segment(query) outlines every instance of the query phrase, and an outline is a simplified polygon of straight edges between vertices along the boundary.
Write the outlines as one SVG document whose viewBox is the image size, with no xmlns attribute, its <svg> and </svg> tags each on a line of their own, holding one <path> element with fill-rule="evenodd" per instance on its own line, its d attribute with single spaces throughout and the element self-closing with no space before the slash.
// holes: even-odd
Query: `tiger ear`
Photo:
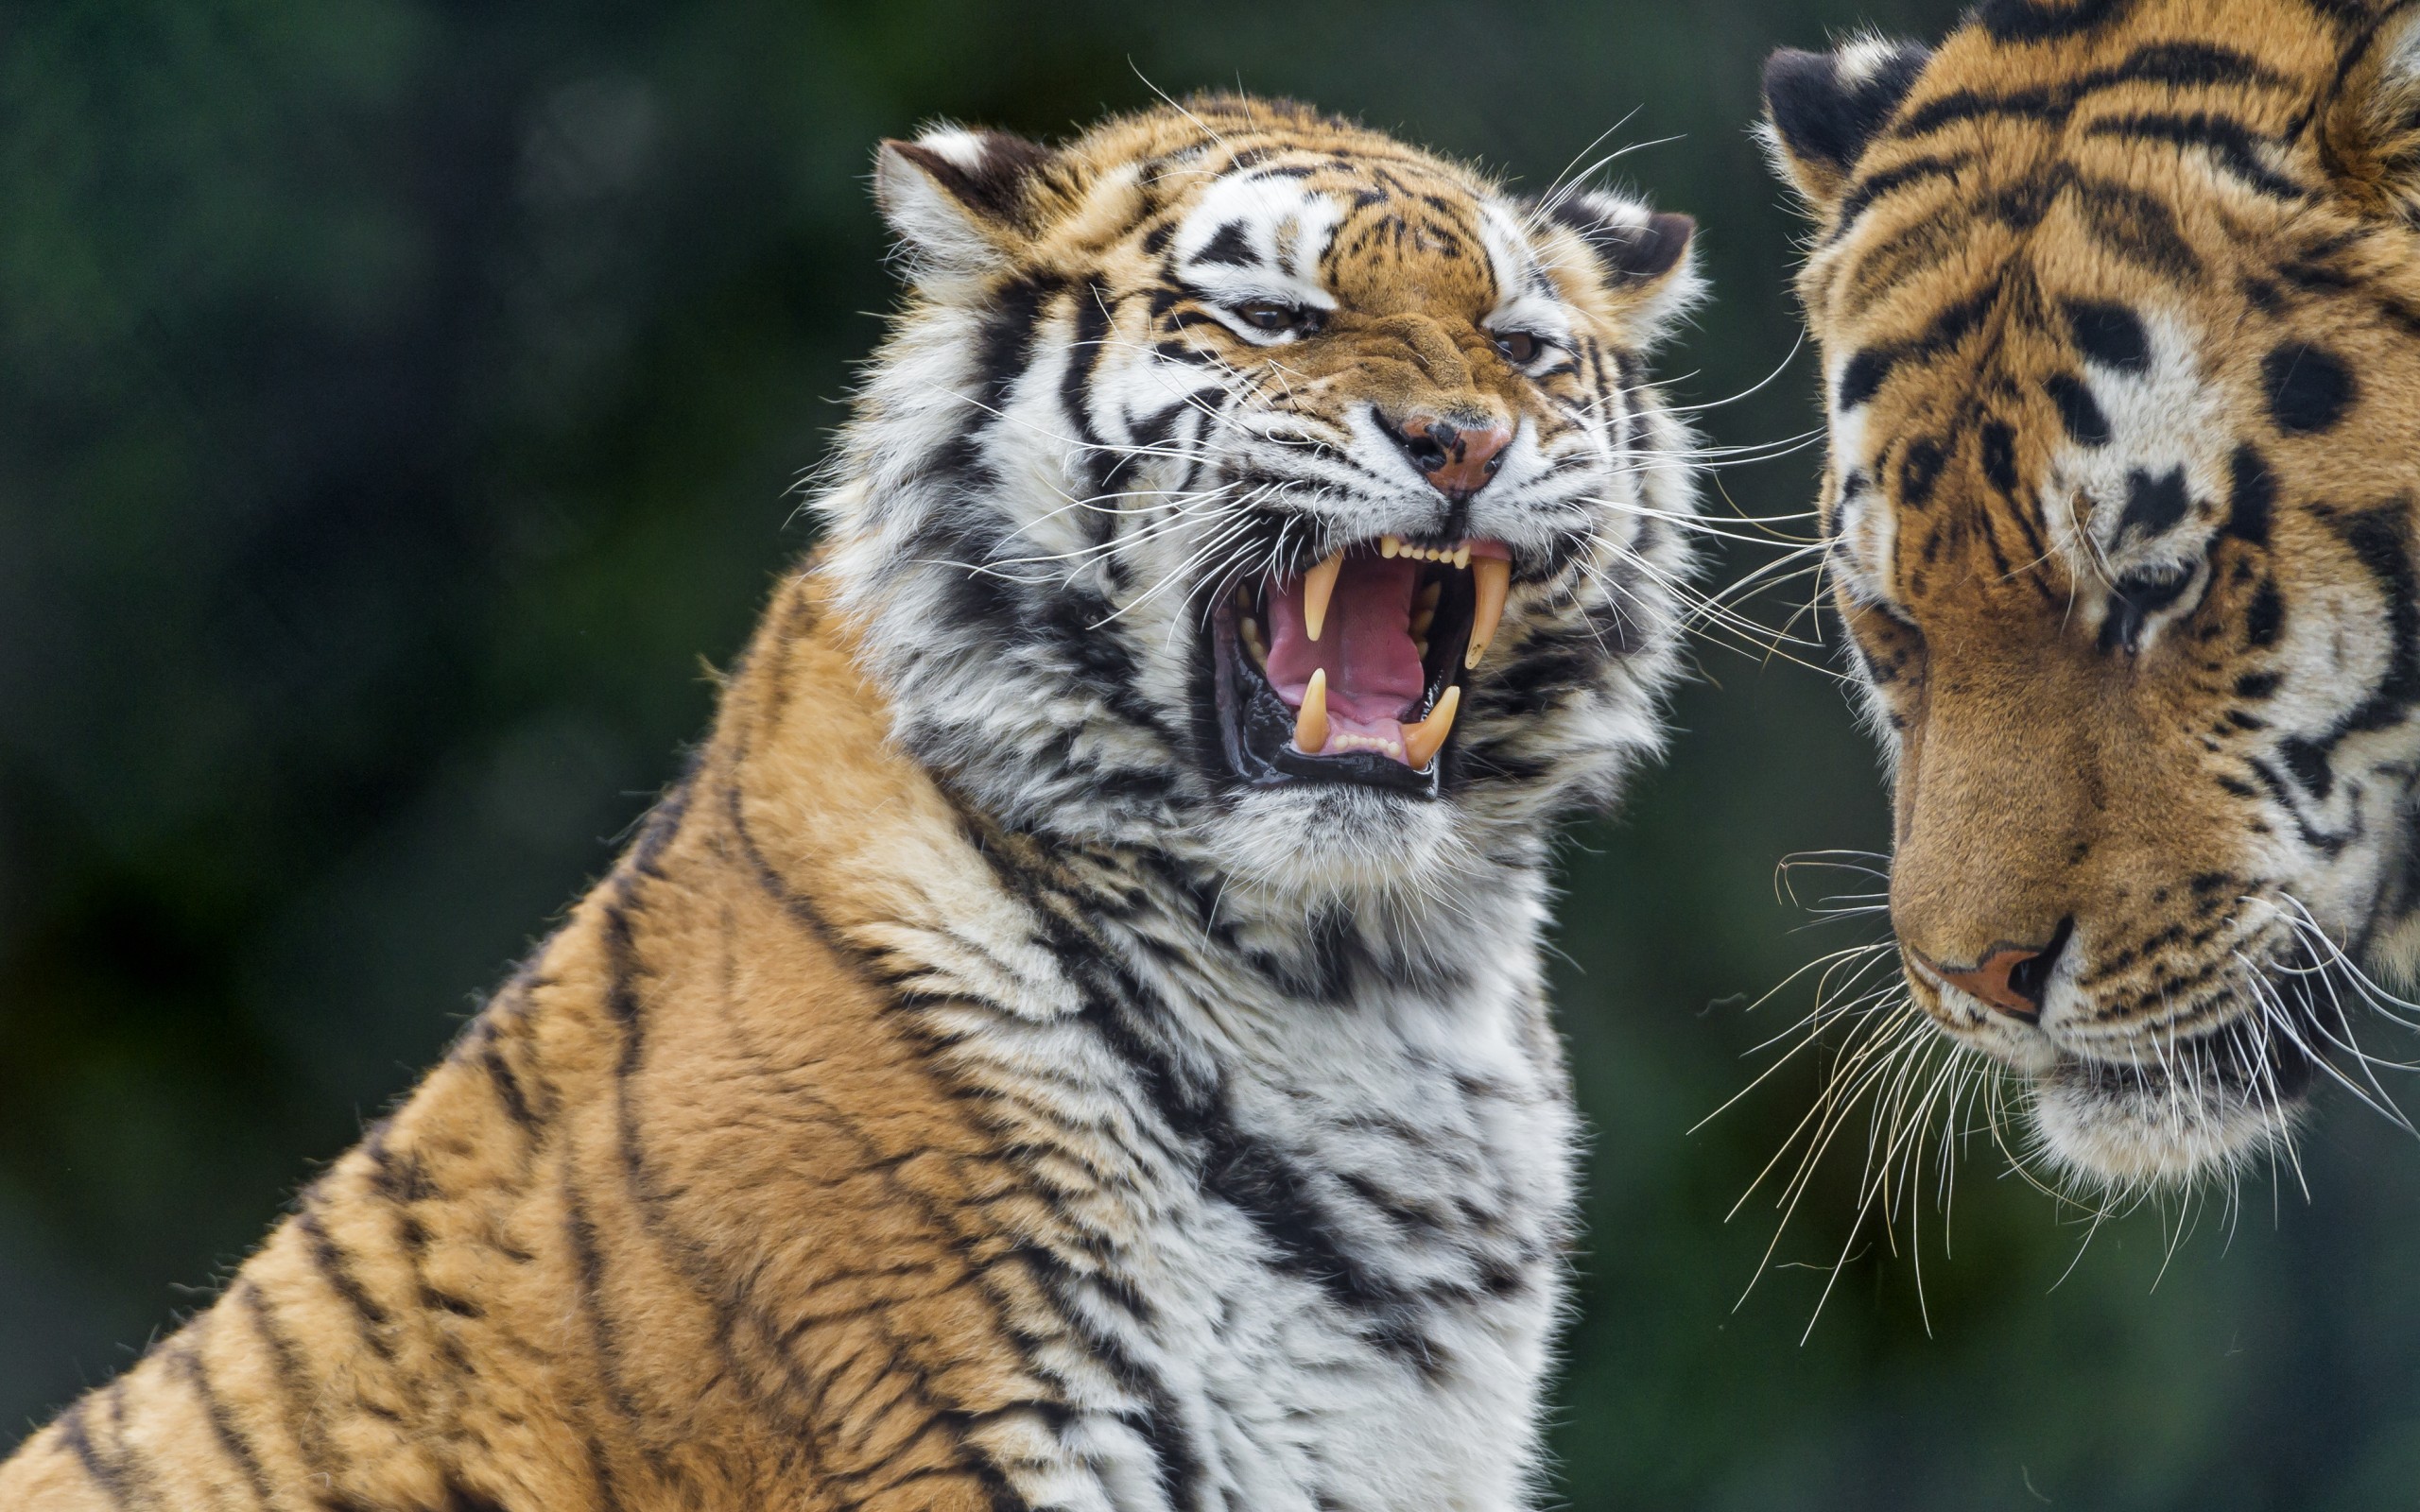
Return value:
<svg viewBox="0 0 2420 1512">
<path fill-rule="evenodd" d="M 1677 318 L 1704 294 L 1693 255 L 1694 219 L 1684 214 L 1653 211 L 1644 204 L 1611 193 L 1568 188 L 1530 202 L 1527 208 L 1535 218 L 1574 234 L 1590 255 L 1597 281 L 1610 297 L 1639 347 L 1649 347 L 1661 340 Z"/>
<path fill-rule="evenodd" d="M 1001 269 L 1032 232 L 1030 191 L 1040 169 L 1051 158 L 1048 148 L 1011 133 L 944 126 L 926 129 L 915 141 L 885 140 L 876 154 L 874 191 L 878 206 L 918 274 L 974 275 Z"/>
<path fill-rule="evenodd" d="M 1866 36 L 1825 54 L 1781 48 L 1768 59 L 1761 77 L 1767 114 L 1758 130 L 1777 173 L 1790 182 L 1818 214 L 1826 214 L 1842 198 L 1859 158 L 1909 94 L 1932 52 L 1916 43 Z"/>
<path fill-rule="evenodd" d="M 2406 14 L 2373 31 L 2362 44 L 2363 51 L 2342 70 L 2337 92 L 2322 117 L 2323 157 L 2341 189 L 2370 208 L 2420 223 L 2420 15 Z"/>
</svg>

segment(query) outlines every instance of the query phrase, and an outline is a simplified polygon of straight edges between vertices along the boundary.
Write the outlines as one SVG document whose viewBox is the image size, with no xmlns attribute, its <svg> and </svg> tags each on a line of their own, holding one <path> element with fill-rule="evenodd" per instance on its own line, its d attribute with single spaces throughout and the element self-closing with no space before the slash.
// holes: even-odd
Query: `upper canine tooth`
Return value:
<svg viewBox="0 0 2420 1512">
<path fill-rule="evenodd" d="M 1448 686 L 1426 720 L 1401 727 L 1406 756 L 1414 769 L 1426 769 L 1450 732 L 1459 706 L 1460 685 Z"/>
<path fill-rule="evenodd" d="M 1403 544 L 1397 536 L 1391 534 L 1381 536 L 1379 546 L 1382 558 L 1392 558 L 1403 553 Z"/>
<path fill-rule="evenodd" d="M 1328 722 L 1325 705 L 1325 676 L 1323 668 L 1315 668 L 1305 692 L 1304 700 L 1298 711 L 1294 732 L 1294 742 L 1298 749 L 1306 754 L 1319 754 L 1327 743 Z"/>
<path fill-rule="evenodd" d="M 1499 626 L 1509 589 L 1510 562 L 1496 558 L 1479 558 L 1471 563 L 1476 593 L 1472 623 L 1465 661 L 1465 668 L 1474 668 L 1478 664 Z"/>
<path fill-rule="evenodd" d="M 1305 629 L 1309 639 L 1315 642 L 1321 639 L 1325 618 L 1341 568 L 1343 555 L 1340 550 L 1308 571 L 1304 577 L 1304 611 Z"/>
</svg>

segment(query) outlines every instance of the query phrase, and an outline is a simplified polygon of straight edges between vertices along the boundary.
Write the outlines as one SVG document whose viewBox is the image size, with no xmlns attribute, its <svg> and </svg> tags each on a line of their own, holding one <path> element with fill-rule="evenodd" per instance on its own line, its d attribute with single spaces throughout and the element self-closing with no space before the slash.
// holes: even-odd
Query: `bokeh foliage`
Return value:
<svg viewBox="0 0 2420 1512">
<path fill-rule="evenodd" d="M 800 533 L 794 486 L 818 456 L 891 290 L 863 182 L 872 142 L 940 114 L 1049 134 L 1165 91 L 1233 84 L 1300 95 L 1542 184 L 1616 126 L 1622 177 L 1699 217 L 1719 299 L 1664 364 L 1693 403 L 1734 396 L 1789 358 L 1792 219 L 1747 138 L 1759 56 L 1862 21 L 1933 34 L 1949 11 L 1906 0 L 1179 5 L 895 3 L 436 4 L 429 0 L 58 0 L 0 9 L 0 1422 L 26 1423 L 108 1374 L 246 1251 L 294 1187 L 402 1090 L 647 804 L 709 712 L 701 660 L 728 660 Z M 2311 1131 L 2300 1181 L 2248 1185 L 2238 1221 L 2213 1204 L 2164 1270 L 2176 1215 L 2146 1211 L 2087 1229 L 1976 1143 L 1958 1192 L 1954 1255 L 1927 1206 L 1921 1263 L 1854 1229 L 1846 1148 L 1742 1307 L 1774 1215 L 1723 1216 L 1806 1104 L 1810 1075 L 1788 1074 L 1695 1135 L 1686 1131 L 1766 1063 L 1746 1053 L 1809 1005 L 1803 985 L 1750 1014 L 1745 1002 L 1842 935 L 1775 898 L 1773 864 L 1789 851 L 1878 844 L 1884 813 L 1871 750 L 1823 675 L 1706 644 L 1668 763 L 1569 847 L 1560 1001 L 1596 1135 L 1579 1314 L 1555 1430 L 1568 1503 L 1582 1508 L 2408 1507 L 2420 1482 L 2420 1151 L 2337 1098 Z M 1718 443 L 1772 442 L 1813 423 L 1804 353 L 1772 386 L 1703 417 Z M 1805 507 L 1814 464 L 1805 454 L 1722 473 L 1709 506 L 1772 516 Z M 1808 1343 L 1799 1339 L 1843 1247 L 1852 1255 Z"/>
</svg>

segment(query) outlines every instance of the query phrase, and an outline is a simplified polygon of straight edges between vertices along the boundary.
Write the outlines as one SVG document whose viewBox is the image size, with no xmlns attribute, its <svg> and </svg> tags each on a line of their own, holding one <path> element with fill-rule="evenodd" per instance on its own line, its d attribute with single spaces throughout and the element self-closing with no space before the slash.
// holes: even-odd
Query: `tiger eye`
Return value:
<svg viewBox="0 0 2420 1512">
<path fill-rule="evenodd" d="M 1535 360 L 1543 345 L 1533 334 L 1523 332 L 1510 332 L 1496 334 L 1495 345 L 1514 365 L 1525 366 Z"/>
</svg>

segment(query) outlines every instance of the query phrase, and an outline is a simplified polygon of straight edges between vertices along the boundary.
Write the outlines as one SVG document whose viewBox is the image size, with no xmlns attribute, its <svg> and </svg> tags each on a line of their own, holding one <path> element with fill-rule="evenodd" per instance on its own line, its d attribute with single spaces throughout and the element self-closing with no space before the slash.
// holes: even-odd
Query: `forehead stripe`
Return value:
<svg viewBox="0 0 2420 1512">
<path fill-rule="evenodd" d="M 2274 89 L 2287 87 L 2289 81 L 2241 53 L 2203 43 L 2171 42 L 2147 44 L 2112 67 L 2084 74 L 2064 83 L 1993 94 L 1962 90 L 1934 99 L 1908 113 L 1893 129 L 1893 134 L 1903 139 L 1921 136 L 1962 121 L 1996 115 L 2012 115 L 2060 126 L 2087 96 L 2119 86 L 2142 83 L 2183 89 L 2232 85 Z"/>
</svg>

